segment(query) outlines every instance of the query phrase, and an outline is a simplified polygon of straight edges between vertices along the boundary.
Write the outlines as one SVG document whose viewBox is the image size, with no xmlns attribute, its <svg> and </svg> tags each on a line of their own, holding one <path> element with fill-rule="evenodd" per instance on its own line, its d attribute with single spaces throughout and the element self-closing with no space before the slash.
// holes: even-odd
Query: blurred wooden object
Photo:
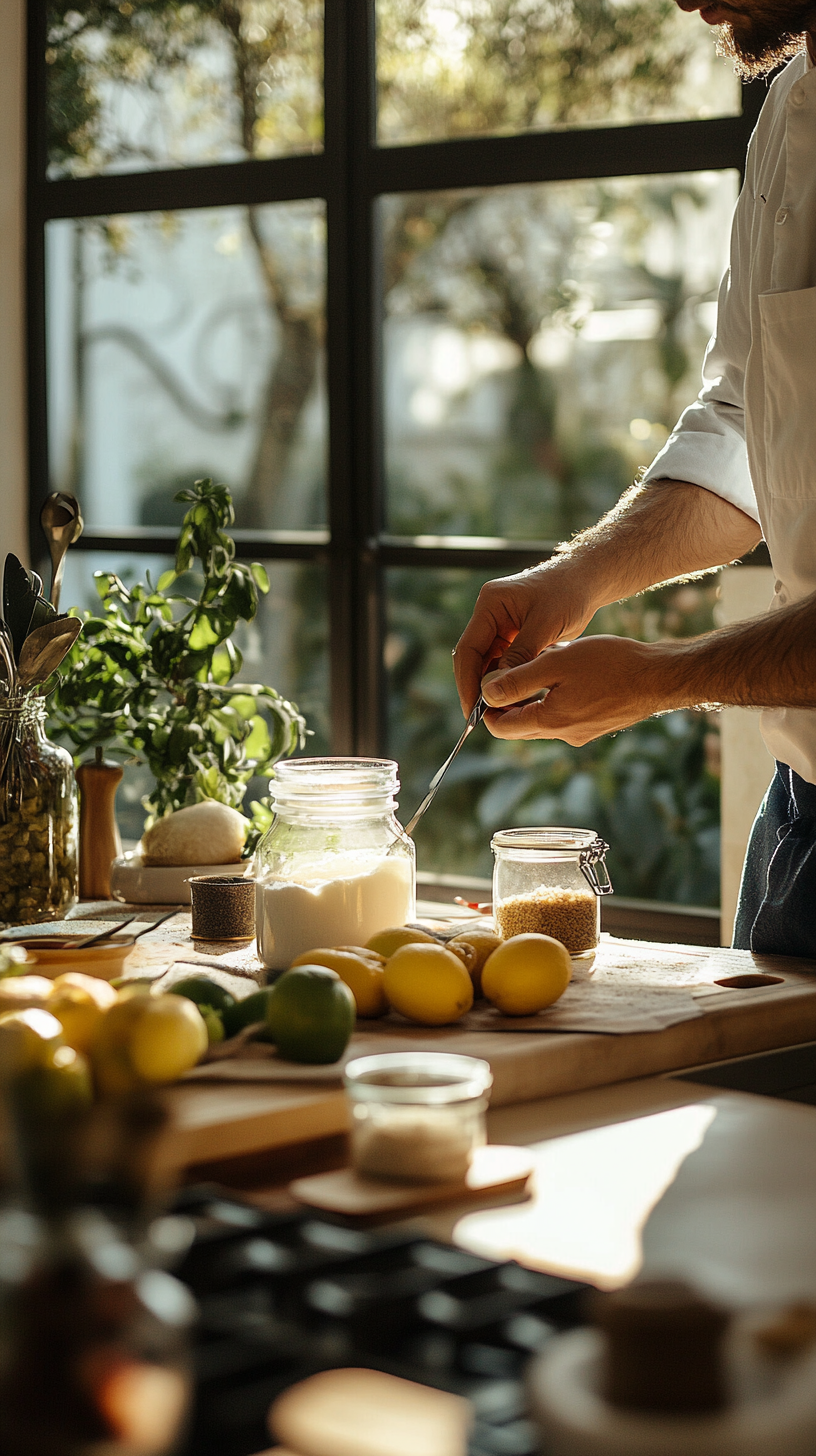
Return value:
<svg viewBox="0 0 816 1456">
<path fill-rule="evenodd" d="M 115 814 L 115 795 L 123 774 L 123 768 L 116 762 L 104 759 L 102 748 L 97 747 L 95 759 L 83 762 L 75 772 L 80 791 L 79 864 L 79 892 L 82 899 L 111 899 L 110 873 L 113 860 L 123 852 Z"/>
<path fill-rule="evenodd" d="M 471 1412 L 468 1402 L 457 1396 L 382 1372 L 360 1368 L 323 1371 L 287 1389 L 273 1402 L 268 1418 L 271 1431 L 283 1444 L 283 1452 L 298 1452 L 302 1456 L 465 1456 Z"/>
<path fill-rule="evenodd" d="M 479 1201 L 498 1191 L 508 1196 L 524 1192 L 534 1164 L 526 1150 L 511 1146 L 489 1145 L 475 1149 L 472 1164 L 466 1179 L 429 1184 L 377 1180 L 360 1176 L 351 1168 L 328 1171 L 297 1179 L 290 1184 L 289 1192 L 300 1202 L 327 1212 L 349 1217 L 371 1217 L 413 1212 L 429 1205 L 448 1202 Z"/>
</svg>

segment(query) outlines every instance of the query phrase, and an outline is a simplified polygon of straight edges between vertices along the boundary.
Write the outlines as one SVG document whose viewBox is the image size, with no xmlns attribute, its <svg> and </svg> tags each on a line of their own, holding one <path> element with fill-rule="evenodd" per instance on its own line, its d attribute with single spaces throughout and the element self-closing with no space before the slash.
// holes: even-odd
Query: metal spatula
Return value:
<svg viewBox="0 0 816 1456">
<path fill-rule="evenodd" d="M 452 752 L 434 776 L 430 784 L 428 793 L 421 803 L 406 827 L 406 833 L 410 836 L 413 832 L 417 824 L 432 802 L 444 776 L 472 731 L 478 726 L 488 706 L 481 694 L 478 699 L 468 718 L 463 731 Z"/>
</svg>

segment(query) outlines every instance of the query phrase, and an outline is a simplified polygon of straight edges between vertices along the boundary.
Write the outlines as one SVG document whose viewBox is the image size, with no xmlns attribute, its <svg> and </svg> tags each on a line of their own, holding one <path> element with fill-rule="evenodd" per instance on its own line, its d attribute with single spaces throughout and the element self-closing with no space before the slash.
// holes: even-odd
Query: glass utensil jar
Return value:
<svg viewBox="0 0 816 1456">
<path fill-rule="evenodd" d="M 493 912 L 499 931 L 505 938 L 528 932 L 548 934 L 564 944 L 572 959 L 575 976 L 591 972 L 600 935 L 600 897 L 613 891 L 603 859 L 609 847 L 593 830 L 553 827 L 502 829 L 491 839 L 494 855 Z"/>
<path fill-rule="evenodd" d="M 489 1064 L 484 1060 L 443 1053 L 405 1052 L 359 1058 L 347 1064 L 343 1078 L 352 1113 L 351 1142 L 352 1166 L 359 1176 L 414 1183 L 452 1182 L 466 1177 L 474 1149 L 486 1142 L 485 1115 L 492 1077 Z"/>
<path fill-rule="evenodd" d="M 415 916 L 415 848 L 396 818 L 397 764 L 389 760 L 357 758 L 312 758 L 279 762 L 269 786 L 275 816 L 255 855 L 254 873 L 256 885 L 256 930 L 259 956 L 266 967 L 277 972 L 288 968 L 295 957 L 316 947 L 362 945 L 379 930 L 405 924 Z"/>
<path fill-rule="evenodd" d="M 30 696 L 19 701 L 0 701 L 0 920 L 15 925 L 62 919 L 78 899 L 78 808 L 76 782 L 70 753 L 49 741 L 45 734 L 45 702 L 40 696 Z"/>
</svg>

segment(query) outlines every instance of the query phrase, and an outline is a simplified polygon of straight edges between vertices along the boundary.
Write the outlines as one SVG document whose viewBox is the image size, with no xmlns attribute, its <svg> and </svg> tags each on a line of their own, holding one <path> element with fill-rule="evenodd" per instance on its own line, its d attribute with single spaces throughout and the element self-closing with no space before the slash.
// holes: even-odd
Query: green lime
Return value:
<svg viewBox="0 0 816 1456">
<path fill-rule="evenodd" d="M 284 974 L 271 989 L 268 1005 L 267 1019 L 271 1037 L 281 1057 L 296 1062 L 322 1064 L 337 1061 L 345 1049 L 354 1028 L 356 1013 L 356 1004 L 352 992 L 334 971 L 324 967 L 307 965 L 294 968 Z"/>
<path fill-rule="evenodd" d="M 229 991 L 212 979 L 204 975 L 193 975 L 176 982 L 168 989 L 173 994 L 185 997 L 200 1007 L 205 1006 L 222 1013 L 235 1005 L 235 999 Z"/>
<path fill-rule="evenodd" d="M 274 987 L 267 986 L 236 1002 L 222 1014 L 225 1036 L 229 1038 L 235 1035 L 246 1026 L 256 1023 L 267 1023 L 268 1006 Z M 258 1040 L 270 1040 L 269 1031 L 265 1030 L 258 1035 Z"/>
<path fill-rule="evenodd" d="M 208 1042 L 210 1046 L 222 1042 L 225 1038 L 222 1014 L 208 1005 L 199 1005 L 198 1009 L 204 1021 L 207 1030 Z"/>
</svg>

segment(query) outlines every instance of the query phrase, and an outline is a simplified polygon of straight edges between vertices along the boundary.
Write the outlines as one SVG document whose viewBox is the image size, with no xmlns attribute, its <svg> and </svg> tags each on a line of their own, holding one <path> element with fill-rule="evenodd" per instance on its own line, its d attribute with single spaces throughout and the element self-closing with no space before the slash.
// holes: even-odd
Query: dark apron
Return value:
<svg viewBox="0 0 816 1456">
<path fill-rule="evenodd" d="M 733 947 L 761 953 L 816 958 L 816 786 L 799 777 L 788 765 L 777 763 L 776 773 L 754 822 L 746 855 L 734 928 Z"/>
</svg>

